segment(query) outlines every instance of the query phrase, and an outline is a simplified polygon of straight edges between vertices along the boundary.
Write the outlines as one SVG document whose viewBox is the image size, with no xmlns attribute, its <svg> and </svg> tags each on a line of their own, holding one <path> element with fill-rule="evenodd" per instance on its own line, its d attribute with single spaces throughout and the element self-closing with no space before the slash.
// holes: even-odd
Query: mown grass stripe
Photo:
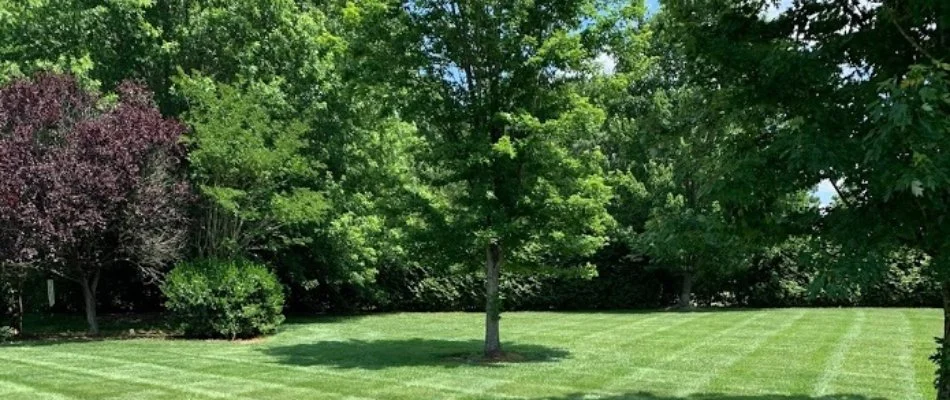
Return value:
<svg viewBox="0 0 950 400">
<path fill-rule="evenodd" d="M 683 400 L 714 392 L 718 398 L 821 398 L 811 393 L 823 378 L 829 393 L 865 398 L 922 400 L 934 396 L 931 386 L 933 364 L 926 359 L 934 349 L 931 337 L 941 332 L 938 310 L 846 309 L 795 309 L 779 310 L 679 313 L 665 312 L 625 314 L 509 313 L 507 338 L 520 345 L 566 351 L 566 358 L 485 366 L 448 362 L 439 355 L 457 351 L 478 352 L 481 316 L 472 314 L 410 314 L 368 316 L 342 322 L 326 321 L 290 326 L 274 337 L 250 343 L 147 339 L 112 341 L 26 343 L 0 346 L 0 362 L 11 366 L 0 370 L 0 380 L 70 396 L 76 400 L 262 398 L 278 400 L 303 398 L 412 400 L 417 399 L 508 399 L 635 398 Z M 0 399 L 31 399 L 44 397 L 0 383 Z M 848 348 L 841 347 L 850 332 L 853 337 Z M 854 326 L 861 312 L 864 320 L 859 330 Z M 836 351 L 840 368 L 834 373 Z"/>
<path fill-rule="evenodd" d="M 640 331 L 636 334 L 624 337 L 623 340 L 613 340 L 609 343 L 604 343 L 604 348 L 610 349 L 623 348 L 636 341 L 657 335 L 681 326 L 690 322 L 696 321 L 711 315 L 711 313 L 691 313 L 686 315 L 674 322 L 658 326 L 655 329 Z M 567 381 L 582 382 L 589 377 L 602 377 L 603 373 L 593 369 L 579 369 L 574 366 L 568 365 L 557 365 L 552 368 L 552 372 L 559 372 L 567 375 Z M 556 386 L 573 390 L 589 390 L 582 387 L 566 385 L 556 385 Z M 675 313 L 663 314 L 667 316 L 673 315 L 680 316 L 682 314 Z M 527 371 L 523 374 L 526 375 L 531 371 Z M 602 391 L 598 393 L 611 393 Z M 518 385 L 524 385 L 522 382 Z"/>
<path fill-rule="evenodd" d="M 929 358 L 936 350 L 935 338 L 942 335 L 943 325 L 942 312 L 934 310 L 918 309 L 903 310 L 908 316 L 913 331 L 915 335 L 914 339 L 911 343 L 913 354 L 912 360 L 917 378 L 917 391 L 923 394 L 924 399 L 935 398 L 936 392 L 933 382 L 935 374 L 935 365 Z"/>
<path fill-rule="evenodd" d="M 504 330 L 506 326 L 518 326 L 514 322 L 506 324 L 502 327 L 502 346 L 507 339 L 513 337 L 518 341 L 533 340 L 539 338 L 563 338 L 571 335 L 577 327 L 588 326 L 596 322 L 589 319 L 581 318 L 575 318 L 575 315 L 562 313 L 552 313 L 552 315 L 541 324 L 533 327 L 525 333 L 518 333 L 518 331 L 512 334 L 506 334 Z M 599 316 L 598 320 L 609 319 L 603 316 Z M 569 321 L 565 321 L 565 316 Z"/>
<path fill-rule="evenodd" d="M 277 364 L 266 364 L 268 367 L 300 371 L 312 374 L 322 375 L 343 378 L 350 380 L 355 380 L 372 381 L 396 386 L 415 387 L 438 390 L 450 393 L 457 393 L 473 395 L 483 394 L 485 392 L 479 391 L 475 391 L 468 389 L 429 383 L 422 383 L 397 379 L 393 379 L 363 374 L 340 372 L 328 369 L 293 365 Z M 260 366 L 263 363 L 233 357 L 209 355 L 203 354 L 193 354 L 164 350 L 160 352 L 187 357 L 221 361 L 230 363 Z M 497 397 L 511 399 L 524 399 L 524 397 L 499 394 Z"/>
<path fill-rule="evenodd" d="M 660 314 L 657 314 L 649 317 L 641 318 L 632 322 L 622 320 L 609 328 L 604 329 L 581 336 L 578 340 L 582 341 L 595 340 L 601 338 L 605 338 L 615 334 L 619 331 L 625 331 L 645 325 L 649 322 L 655 321 L 664 315 Z"/>
<path fill-rule="evenodd" d="M 242 384 L 251 382 L 261 388 L 266 388 L 274 390 L 282 390 L 302 392 L 306 392 L 324 397 L 355 397 L 340 393 L 325 390 L 299 386 L 292 386 L 271 381 L 263 381 L 247 376 L 233 376 L 194 370 L 186 368 L 174 367 L 154 362 L 137 362 L 121 358 L 99 355 L 91 355 L 68 352 L 57 351 L 52 353 L 71 357 L 82 358 L 99 361 L 108 361 L 124 365 L 128 365 L 135 366 L 139 370 L 150 368 L 162 371 L 166 371 L 181 372 L 190 375 L 199 376 L 213 380 L 219 380 L 223 379 L 235 383 L 235 387 L 239 387 L 243 386 Z"/>
<path fill-rule="evenodd" d="M 415 387 L 431 389 L 452 393 L 456 393 L 480 395 L 484 394 L 484 390 L 477 390 L 469 388 L 461 388 L 428 383 L 418 384 L 411 380 L 387 379 L 376 377 L 368 377 L 365 373 L 349 372 L 338 372 L 310 367 L 300 367 L 308 372 L 340 378 L 349 382 L 356 381 L 367 381 L 381 383 L 383 388 L 390 387 L 395 384 L 407 387 Z M 175 356 L 203 359 L 231 363 L 238 363 L 262 367 L 298 367 L 279 364 L 264 363 L 264 358 L 250 359 L 216 356 L 207 356 L 195 353 L 160 350 L 142 350 L 138 352 L 139 356 L 150 354 L 165 354 Z M 448 381 L 453 381 L 453 375 L 448 373 L 426 373 L 427 380 L 434 380 L 433 378 L 441 377 Z M 149 365 L 163 366 L 176 369 L 180 371 L 195 371 L 191 369 L 172 367 L 166 364 L 153 361 L 148 363 Z M 116 362 L 122 362 L 121 358 L 113 358 Z M 245 379 L 238 376 L 230 376 L 235 379 Z M 221 375 L 226 377 L 229 375 Z"/>
<path fill-rule="evenodd" d="M 627 330 L 644 325 L 649 322 L 657 320 L 664 315 L 661 314 L 656 314 L 649 317 L 638 319 L 634 321 L 627 321 L 621 318 L 619 322 L 606 329 L 602 329 L 588 334 L 582 335 L 574 340 L 584 342 L 590 340 L 594 340 L 600 338 L 609 337 L 618 331 Z"/>
<path fill-rule="evenodd" d="M 829 357 L 813 389 L 813 394 L 819 397 L 830 394 L 830 388 L 834 381 L 840 375 L 843 365 L 845 357 L 850 350 L 852 344 L 861 334 L 866 315 L 864 310 L 858 310 L 852 323 L 848 331 L 840 339 L 834 351 Z"/>
<path fill-rule="evenodd" d="M 88 367 L 84 368 L 73 367 L 62 365 L 57 363 L 33 360 L 15 359 L 0 356 L 0 359 L 4 359 L 16 363 L 26 365 L 30 365 L 47 369 L 60 371 L 75 375 L 89 376 L 117 382 L 131 383 L 144 386 L 147 386 L 216 399 L 232 399 L 253 400 L 249 398 L 231 394 L 224 394 L 219 392 L 193 388 L 186 385 L 174 384 L 166 381 L 128 376 L 119 376 L 105 372 L 95 370 Z"/>
<path fill-rule="evenodd" d="M 660 326 L 656 329 L 648 331 L 642 331 L 630 336 L 626 336 L 620 340 L 611 341 L 611 343 L 608 343 L 608 347 L 623 347 L 641 339 L 645 339 L 681 326 L 707 317 L 711 315 L 711 313 L 691 313 L 675 322 Z"/>
<path fill-rule="evenodd" d="M 805 315 L 805 311 L 800 311 L 791 318 L 786 318 L 785 322 L 779 325 L 777 329 L 772 330 L 765 334 L 761 335 L 756 335 L 755 339 L 750 342 L 737 351 L 732 353 L 727 361 L 724 365 L 717 368 L 713 368 L 700 379 L 685 383 L 677 393 L 678 396 L 684 396 L 702 391 L 716 378 L 725 370 L 726 372 L 731 367 L 754 352 L 764 344 L 777 337 L 779 334 L 788 330 Z"/>
<path fill-rule="evenodd" d="M 653 362 L 645 366 L 638 366 L 634 368 L 634 372 L 615 379 L 606 386 L 611 389 L 615 384 L 633 381 L 650 380 L 649 373 L 658 370 L 657 368 L 665 365 L 669 365 L 696 351 L 696 349 L 706 346 L 724 335 L 742 328 L 763 317 L 764 313 L 754 313 L 752 315 L 735 324 L 726 327 L 705 338 L 698 339 L 661 359 Z M 678 371 L 681 373 L 689 371 Z"/>
<path fill-rule="evenodd" d="M 732 332 L 738 331 L 745 327 L 762 318 L 766 315 L 765 313 L 757 312 L 752 315 L 735 324 L 727 327 L 702 340 L 694 342 L 688 346 L 681 349 L 673 353 L 662 359 L 661 364 L 668 364 L 682 359 L 684 355 L 693 353 L 698 349 L 709 345 L 720 338 Z"/>
<path fill-rule="evenodd" d="M 917 389 L 917 380 L 916 371 L 912 359 L 914 351 L 912 341 L 914 336 L 914 331 L 909 319 L 904 311 L 899 311 L 900 320 L 901 322 L 897 331 L 900 335 L 900 341 L 902 344 L 900 351 L 899 364 L 903 373 L 904 389 L 908 396 L 908 400 L 923 400 L 923 396 Z"/>
<path fill-rule="evenodd" d="M 0 380 L 0 388 L 4 388 L 8 389 L 0 393 L 0 398 L 9 399 L 11 395 L 19 395 L 21 394 L 28 395 L 30 399 L 55 400 L 73 400 L 76 398 L 62 394 L 39 389 L 35 387 L 4 380 Z M 22 397 L 26 399 L 27 397 Z"/>
</svg>

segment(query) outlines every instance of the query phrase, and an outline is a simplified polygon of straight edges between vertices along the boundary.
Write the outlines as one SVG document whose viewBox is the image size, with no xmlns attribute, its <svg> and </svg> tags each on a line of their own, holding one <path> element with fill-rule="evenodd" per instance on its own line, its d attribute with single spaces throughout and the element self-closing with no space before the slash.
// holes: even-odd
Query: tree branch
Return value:
<svg viewBox="0 0 950 400">
<path fill-rule="evenodd" d="M 829 181 L 837 194 L 838 194 L 838 198 L 842 200 L 846 205 L 850 207 L 853 206 L 853 202 L 852 202 L 847 198 L 845 197 L 839 188 L 835 180 L 833 179 L 829 179 Z"/>
<path fill-rule="evenodd" d="M 939 63 L 939 60 L 935 57 L 922 46 L 905 30 L 900 25 L 897 20 L 895 14 L 893 10 L 889 8 L 885 8 L 885 12 L 889 17 L 889 19 L 904 39 L 910 43 L 915 49 L 935 63 Z"/>
</svg>

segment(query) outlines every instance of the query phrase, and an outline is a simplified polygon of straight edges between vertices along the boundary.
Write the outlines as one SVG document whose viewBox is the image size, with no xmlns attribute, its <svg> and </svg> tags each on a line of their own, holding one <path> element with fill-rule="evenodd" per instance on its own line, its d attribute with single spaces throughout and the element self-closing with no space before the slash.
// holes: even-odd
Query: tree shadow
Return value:
<svg viewBox="0 0 950 400">
<path fill-rule="evenodd" d="M 27 315 L 24 322 L 25 328 L 24 333 L 5 342 L 0 342 L 0 347 L 33 347 L 63 344 L 142 339 L 158 339 L 171 338 L 175 333 L 169 326 L 164 315 L 156 313 L 130 314 L 104 314 L 99 318 L 100 328 L 100 334 L 96 336 L 91 336 L 86 332 L 87 326 L 84 316 L 57 314 L 43 314 Z"/>
<path fill-rule="evenodd" d="M 869 397 L 865 395 L 855 394 L 833 394 L 820 396 L 798 395 L 771 394 L 751 395 L 740 395 L 716 393 L 706 393 L 683 396 L 679 396 L 659 395 L 647 392 L 630 392 L 621 394 L 602 396 L 594 395 L 583 393 L 575 393 L 557 397 L 549 397 L 538 400 L 590 400 L 594 399 L 601 400 L 890 400 L 884 397 Z"/>
<path fill-rule="evenodd" d="M 565 350 L 535 345 L 504 343 L 505 356 L 497 360 L 486 360 L 481 356 L 482 341 L 476 340 L 459 341 L 422 339 L 417 338 L 404 340 L 378 340 L 366 341 L 360 340 L 332 341 L 263 348 L 263 353 L 274 358 L 277 363 L 301 366 L 313 366 L 320 365 L 343 369 L 362 369 L 373 370 L 397 367 L 420 366 L 440 366 L 448 368 L 463 366 L 478 366 L 495 367 L 510 363 L 526 363 L 555 362 L 567 358 L 570 353 Z"/>
</svg>

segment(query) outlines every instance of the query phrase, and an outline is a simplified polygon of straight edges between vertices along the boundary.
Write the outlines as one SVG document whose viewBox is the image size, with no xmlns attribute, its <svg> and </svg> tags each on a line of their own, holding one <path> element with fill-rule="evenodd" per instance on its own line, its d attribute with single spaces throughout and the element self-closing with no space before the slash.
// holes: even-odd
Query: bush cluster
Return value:
<svg viewBox="0 0 950 400">
<path fill-rule="evenodd" d="M 15 328 L 8 326 L 0 326 L 0 343 L 6 342 L 12 340 L 17 337 L 18 333 Z"/>
<path fill-rule="evenodd" d="M 833 291 L 818 290 L 814 284 L 821 270 L 819 266 L 804 262 L 791 250 L 786 250 L 753 258 L 748 267 L 715 276 L 704 276 L 696 281 L 695 299 L 700 305 L 761 308 L 784 307 L 850 306 L 900 307 L 941 306 L 936 281 L 925 276 L 926 269 L 913 259 L 898 260 L 889 265 L 886 272 L 861 285 Z M 504 310 L 575 310 L 661 308 L 674 305 L 680 278 L 663 269 L 655 268 L 644 258 L 622 256 L 624 249 L 607 249 L 597 261 L 599 275 L 591 279 L 557 276 L 507 274 L 502 278 L 501 290 Z M 382 266 L 374 282 L 364 286 L 341 284 L 322 284 L 312 291 L 295 285 L 291 298 L 292 310 L 306 312 L 411 311 L 481 311 L 484 307 L 484 284 L 480 272 L 461 274 L 428 267 Z"/>
<path fill-rule="evenodd" d="M 283 321 L 284 295 L 283 288 L 274 274 L 265 265 L 243 260 L 200 260 L 178 264 L 168 275 L 162 289 L 167 299 L 165 306 L 171 313 L 175 323 L 186 336 L 201 338 L 222 338 L 231 339 L 248 338 L 274 333 Z"/>
</svg>

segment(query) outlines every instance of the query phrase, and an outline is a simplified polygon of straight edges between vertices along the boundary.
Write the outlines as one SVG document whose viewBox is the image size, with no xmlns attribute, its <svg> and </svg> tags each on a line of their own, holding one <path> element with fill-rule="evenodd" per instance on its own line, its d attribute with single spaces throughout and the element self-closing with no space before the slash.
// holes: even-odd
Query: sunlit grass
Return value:
<svg viewBox="0 0 950 400">
<path fill-rule="evenodd" d="M 501 323 L 506 350 L 514 353 L 515 363 L 482 363 L 478 358 L 483 317 L 477 313 L 399 314 L 360 317 L 293 320 L 276 336 L 261 341 L 237 342 L 142 339 L 91 341 L 59 340 L 0 346 L 0 399 L 485 399 L 506 398 L 563 400 L 574 399 L 716 400 L 905 399 L 932 399 L 933 365 L 927 360 L 942 325 L 938 310 L 886 309 L 788 309 L 759 311 L 604 313 L 507 313 Z"/>
</svg>

